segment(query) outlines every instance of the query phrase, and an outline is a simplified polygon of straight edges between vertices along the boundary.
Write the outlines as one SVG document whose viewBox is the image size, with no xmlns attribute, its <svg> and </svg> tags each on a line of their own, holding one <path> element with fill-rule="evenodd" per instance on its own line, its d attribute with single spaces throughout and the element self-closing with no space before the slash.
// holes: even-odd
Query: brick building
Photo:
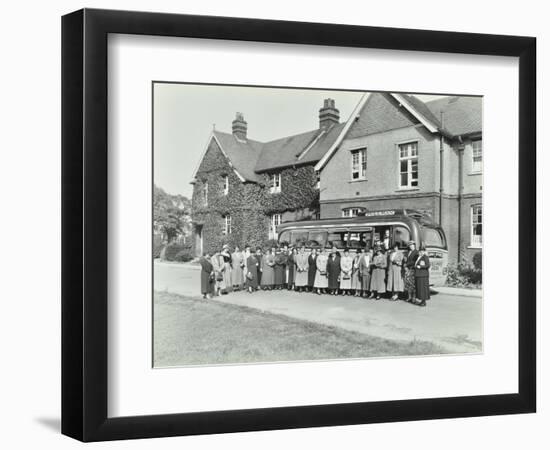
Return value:
<svg viewBox="0 0 550 450">
<path fill-rule="evenodd" d="M 404 208 L 416 209 L 430 214 L 445 230 L 449 249 L 449 261 L 468 259 L 481 250 L 482 242 L 482 99 L 478 97 L 447 97 L 425 103 L 413 95 L 386 93 L 365 93 L 339 137 L 316 165 L 315 169 L 320 175 L 320 217 L 327 218 L 353 216 L 369 210 Z"/>
<path fill-rule="evenodd" d="M 276 238 L 276 228 L 281 222 L 319 218 L 319 202 L 318 177 L 314 167 L 326 153 L 343 135 L 345 124 L 340 123 L 339 112 L 332 99 L 326 99 L 319 113 L 319 127 L 314 130 L 268 142 L 259 142 L 248 137 L 248 126 L 242 114 L 238 113 L 232 123 L 232 133 L 212 131 L 193 178 L 192 214 L 194 251 L 196 255 L 219 248 L 225 243 L 242 246 L 248 244 L 254 246 L 266 244 L 268 240 Z"/>
</svg>

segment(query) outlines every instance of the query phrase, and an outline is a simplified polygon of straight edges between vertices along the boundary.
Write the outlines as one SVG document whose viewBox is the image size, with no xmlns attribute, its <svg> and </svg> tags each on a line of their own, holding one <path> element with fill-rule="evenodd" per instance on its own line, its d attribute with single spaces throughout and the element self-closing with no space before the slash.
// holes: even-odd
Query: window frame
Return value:
<svg viewBox="0 0 550 450">
<path fill-rule="evenodd" d="M 351 182 L 361 181 L 365 181 L 367 178 L 367 146 L 361 146 L 355 148 L 349 149 L 350 155 L 350 178 Z M 354 168 L 354 154 L 360 155 L 358 157 L 358 177 L 356 178 L 353 177 L 355 171 Z"/>
<path fill-rule="evenodd" d="M 483 226 L 483 206 L 480 202 L 479 204 L 475 204 L 471 205 L 470 210 L 470 248 L 482 248 L 483 238 L 483 233 L 478 235 L 474 233 L 474 226 L 479 225 Z M 481 208 L 481 214 L 475 214 L 474 212 L 475 208 Z M 480 217 L 481 215 L 481 222 L 474 222 L 474 218 Z M 479 242 L 476 241 L 479 241 L 473 237 L 478 236 L 480 237 Z"/>
<path fill-rule="evenodd" d="M 398 161 L 397 168 L 398 186 L 398 190 L 414 190 L 419 189 L 419 149 L 418 140 L 413 140 L 401 142 L 396 144 Z M 407 154 L 407 156 L 403 157 L 401 155 L 401 151 L 403 147 L 413 145 L 411 144 L 416 144 L 416 154 L 414 155 Z M 407 161 L 407 185 L 402 185 L 401 178 L 402 173 L 401 168 L 401 161 Z M 417 166 L 416 175 L 417 173 L 416 179 L 413 180 L 412 176 L 413 172 L 412 168 L 413 164 L 413 160 L 416 160 Z M 416 185 L 412 185 L 412 181 L 416 181 Z"/>
<path fill-rule="evenodd" d="M 483 144 L 481 136 L 480 138 L 472 139 L 471 144 L 472 153 L 471 154 L 471 173 L 476 173 L 474 174 L 482 173 L 483 165 Z M 478 162 L 475 161 L 476 153 L 475 143 L 476 143 L 479 142 L 480 144 L 479 153 L 480 161 Z M 479 167 L 476 167 L 476 164 L 479 164 Z"/>
<path fill-rule="evenodd" d="M 223 194 L 224 196 L 228 195 L 229 191 L 229 176 L 227 175 L 223 175 Z"/>
<path fill-rule="evenodd" d="M 280 213 L 274 213 L 270 215 L 270 232 L 269 230 L 270 239 L 278 239 L 277 226 L 281 224 L 282 222 L 282 214 Z M 277 224 L 275 224 L 275 217 L 278 217 L 279 219 Z"/>
<path fill-rule="evenodd" d="M 226 236 L 232 233 L 232 221 L 231 214 L 226 214 L 222 216 L 222 217 L 224 221 L 223 231 L 222 234 Z"/>
<path fill-rule="evenodd" d="M 342 217 L 345 218 L 351 218 L 358 217 L 358 213 L 360 212 L 364 212 L 365 210 L 365 208 L 364 207 L 360 207 L 352 206 L 353 207 L 348 207 L 342 208 Z M 356 214 L 352 214 L 346 215 L 346 211 L 354 211 L 352 210 L 357 210 L 357 212 Z"/>
<path fill-rule="evenodd" d="M 203 198 L 204 206 L 208 206 L 208 189 L 209 191 L 208 181 L 205 181 L 203 184 Z"/>
<path fill-rule="evenodd" d="M 270 193 L 274 194 L 275 193 L 281 193 L 282 179 L 280 171 L 279 173 L 274 173 L 270 175 L 271 179 Z"/>
</svg>

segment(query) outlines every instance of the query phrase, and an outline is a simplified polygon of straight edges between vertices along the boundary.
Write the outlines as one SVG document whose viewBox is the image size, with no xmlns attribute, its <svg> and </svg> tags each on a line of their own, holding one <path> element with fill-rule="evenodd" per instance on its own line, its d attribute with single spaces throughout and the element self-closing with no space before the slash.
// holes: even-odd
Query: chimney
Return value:
<svg viewBox="0 0 550 450">
<path fill-rule="evenodd" d="M 334 99 L 329 98 L 324 100 L 324 105 L 319 111 L 319 128 L 323 128 L 327 129 L 334 125 L 339 123 L 339 110 L 335 107 L 335 103 Z"/>
<path fill-rule="evenodd" d="M 240 140 L 247 140 L 247 123 L 244 119 L 243 113 L 237 112 L 235 118 L 232 123 L 232 132 L 235 137 Z"/>
</svg>

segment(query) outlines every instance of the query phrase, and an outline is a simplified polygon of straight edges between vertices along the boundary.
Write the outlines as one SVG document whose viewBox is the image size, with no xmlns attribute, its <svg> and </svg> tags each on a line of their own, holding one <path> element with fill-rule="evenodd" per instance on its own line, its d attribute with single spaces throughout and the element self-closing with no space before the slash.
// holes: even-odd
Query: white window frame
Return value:
<svg viewBox="0 0 550 450">
<path fill-rule="evenodd" d="M 347 207 L 342 209 L 342 217 L 347 218 L 357 217 L 360 211 L 361 212 L 362 212 L 366 209 L 362 207 Z"/>
<path fill-rule="evenodd" d="M 204 184 L 203 194 L 204 196 L 203 201 L 204 199 L 204 205 L 207 206 L 208 206 L 208 181 L 205 181 Z"/>
<path fill-rule="evenodd" d="M 361 181 L 366 180 L 367 166 L 367 147 L 360 147 L 358 148 L 350 149 L 350 159 L 351 177 L 351 181 Z M 354 155 L 358 155 L 357 160 L 357 167 L 355 167 L 354 160 Z M 357 177 L 353 178 L 355 173 L 357 173 Z"/>
<path fill-rule="evenodd" d="M 476 204 L 471 206 L 470 213 L 470 248 L 482 248 L 482 232 L 480 235 L 474 234 L 474 227 L 479 224 L 482 225 L 483 223 L 483 211 L 482 204 Z M 481 208 L 481 214 L 477 213 L 477 208 Z M 480 215 L 481 217 L 481 222 L 476 221 Z"/>
<path fill-rule="evenodd" d="M 282 215 L 279 213 L 275 213 L 270 216 L 270 227 L 269 238 L 272 239 L 278 239 L 277 226 L 281 224 L 282 220 Z"/>
<path fill-rule="evenodd" d="M 231 216 L 230 214 L 227 214 L 223 216 L 224 222 L 223 235 L 227 235 L 231 234 L 232 230 L 231 229 L 232 225 L 231 224 L 232 221 Z"/>
<path fill-rule="evenodd" d="M 276 174 L 272 174 L 271 177 L 271 184 L 270 193 L 280 193 L 281 191 L 281 175 L 282 174 L 278 173 Z"/>
<path fill-rule="evenodd" d="M 398 187 L 400 190 L 415 189 L 419 189 L 419 162 L 418 141 L 410 141 L 397 144 L 398 160 Z M 407 161 L 407 184 L 403 185 L 401 181 L 401 165 L 402 161 Z M 416 160 L 417 170 L 417 175 L 416 179 L 412 179 L 413 171 L 412 169 L 414 160 Z M 404 149 L 407 148 L 405 156 L 402 156 L 402 149 Z M 412 184 L 416 181 L 416 185 Z M 412 152 L 414 148 L 415 152 Z"/>
<path fill-rule="evenodd" d="M 319 171 L 317 171 L 315 172 L 316 176 L 316 186 L 315 184 L 316 189 L 320 190 L 321 176 Z"/>
<path fill-rule="evenodd" d="M 473 139 L 471 144 L 472 148 L 472 173 L 482 173 L 483 157 L 483 151 L 482 138 L 478 139 Z M 479 148 L 476 148 L 476 143 L 479 143 Z M 480 160 L 475 160 L 477 156 Z"/>
<path fill-rule="evenodd" d="M 225 175 L 223 179 L 223 184 L 224 182 L 223 189 L 223 193 L 224 195 L 228 195 L 229 191 L 229 176 L 227 175 Z"/>
</svg>

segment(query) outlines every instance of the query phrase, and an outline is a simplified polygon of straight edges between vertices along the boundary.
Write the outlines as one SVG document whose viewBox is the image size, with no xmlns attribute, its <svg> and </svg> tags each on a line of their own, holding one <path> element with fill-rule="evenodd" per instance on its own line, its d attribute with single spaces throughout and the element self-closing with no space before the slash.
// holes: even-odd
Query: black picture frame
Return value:
<svg viewBox="0 0 550 450">
<path fill-rule="evenodd" d="M 219 17 L 83 9 L 62 17 L 62 433 L 83 441 L 93 441 L 343 425 L 536 412 L 536 61 L 536 39 L 531 37 L 462 33 Z M 517 294 L 519 313 L 519 393 L 461 397 L 306 406 L 107 418 L 108 383 L 107 378 L 107 254 L 107 37 L 109 33 L 200 38 L 333 46 L 511 56 L 519 57 L 519 242 L 519 285 L 521 289 Z"/>
</svg>

